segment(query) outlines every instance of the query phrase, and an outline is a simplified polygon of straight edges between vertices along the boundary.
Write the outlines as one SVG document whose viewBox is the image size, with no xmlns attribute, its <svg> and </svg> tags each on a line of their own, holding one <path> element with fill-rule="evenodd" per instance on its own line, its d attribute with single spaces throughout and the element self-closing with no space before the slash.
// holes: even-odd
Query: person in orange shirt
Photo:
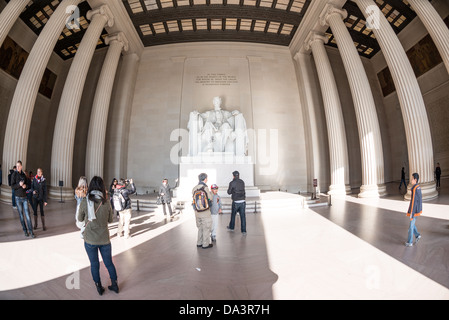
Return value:
<svg viewBox="0 0 449 320">
<path fill-rule="evenodd" d="M 404 244 L 408 247 L 413 246 L 413 236 L 415 236 L 416 240 L 415 244 L 421 239 L 421 235 L 418 231 L 416 227 L 416 219 L 422 212 L 422 194 L 421 189 L 418 183 L 419 179 L 419 174 L 413 172 L 411 182 L 412 186 L 411 191 L 411 198 L 407 214 L 410 218 L 410 223 L 408 233 L 408 241 Z"/>
</svg>

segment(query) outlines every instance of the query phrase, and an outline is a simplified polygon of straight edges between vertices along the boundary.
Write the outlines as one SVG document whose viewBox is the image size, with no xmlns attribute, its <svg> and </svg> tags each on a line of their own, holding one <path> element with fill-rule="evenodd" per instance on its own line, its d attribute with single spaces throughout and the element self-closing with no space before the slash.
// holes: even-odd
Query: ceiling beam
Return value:
<svg viewBox="0 0 449 320">
<path fill-rule="evenodd" d="M 201 18 L 217 19 L 234 18 L 242 18 L 280 22 L 295 25 L 297 26 L 301 22 L 303 15 L 297 13 L 289 12 L 282 10 L 263 7 L 245 6 L 236 5 L 216 6 L 198 5 L 192 7 L 188 6 L 165 8 L 162 10 L 151 10 L 146 13 L 131 14 L 131 18 L 135 26 L 139 26 L 145 24 L 149 24 L 172 20 L 177 20 Z"/>
<path fill-rule="evenodd" d="M 223 41 L 246 42 L 252 42 L 288 46 L 291 40 L 291 37 L 282 35 L 272 34 L 262 32 L 240 31 L 233 31 L 229 30 L 223 31 L 219 30 L 215 31 L 200 30 L 202 31 L 175 32 L 177 33 L 162 34 L 157 36 L 147 36 L 142 39 L 144 46 L 151 46 L 167 44 L 191 42 L 208 41 Z"/>
</svg>

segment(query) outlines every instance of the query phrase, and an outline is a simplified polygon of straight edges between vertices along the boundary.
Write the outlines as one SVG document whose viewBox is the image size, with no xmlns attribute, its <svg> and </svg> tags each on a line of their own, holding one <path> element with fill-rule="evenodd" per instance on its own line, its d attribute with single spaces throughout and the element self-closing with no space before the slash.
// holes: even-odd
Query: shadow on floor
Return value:
<svg viewBox="0 0 449 320">
<path fill-rule="evenodd" d="M 404 213 L 346 201 L 334 199 L 331 207 L 324 207 L 310 208 L 315 212 L 320 215 L 382 251 L 420 273 L 444 286 L 449 289 L 449 220 L 420 216 L 417 220 L 416 225 L 423 238 L 418 244 L 412 247 L 405 247 L 409 223 L 409 219 Z M 442 199 L 436 203 L 447 201 Z"/>
</svg>

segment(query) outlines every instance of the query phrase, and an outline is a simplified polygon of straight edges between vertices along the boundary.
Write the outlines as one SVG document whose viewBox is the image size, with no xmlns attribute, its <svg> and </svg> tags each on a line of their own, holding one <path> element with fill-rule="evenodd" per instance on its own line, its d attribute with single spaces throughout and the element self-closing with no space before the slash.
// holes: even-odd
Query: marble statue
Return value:
<svg viewBox="0 0 449 320">
<path fill-rule="evenodd" d="M 214 110 L 208 111 L 201 113 L 194 111 L 190 113 L 188 125 L 189 133 L 189 156 L 195 156 L 203 152 L 211 153 L 220 152 L 224 152 L 239 156 L 245 156 L 247 153 L 248 138 L 246 128 L 246 122 L 242 113 L 236 110 L 231 112 L 221 109 L 222 99 L 219 97 L 214 97 L 213 102 Z"/>
</svg>

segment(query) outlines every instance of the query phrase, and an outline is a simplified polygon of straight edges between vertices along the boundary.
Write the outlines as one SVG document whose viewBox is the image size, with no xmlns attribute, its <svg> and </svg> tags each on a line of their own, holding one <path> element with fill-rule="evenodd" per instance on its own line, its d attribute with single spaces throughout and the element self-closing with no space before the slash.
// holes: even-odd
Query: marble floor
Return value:
<svg viewBox="0 0 449 320">
<path fill-rule="evenodd" d="M 74 222 L 75 202 L 51 202 L 46 210 L 47 231 L 42 231 L 40 221 L 35 240 L 24 237 L 16 210 L 5 204 L 0 204 L 0 299 L 112 300 L 116 299 L 191 300 L 228 300 L 359 299 L 363 300 L 392 299 L 449 299 L 449 180 L 443 180 L 439 199 L 424 203 L 424 213 L 416 222 L 423 239 L 414 247 L 404 247 L 409 219 L 404 215 L 409 203 L 402 200 L 396 184 L 389 185 L 389 197 L 373 200 L 359 199 L 353 195 L 342 198 L 332 198 L 332 205 L 306 209 L 290 206 L 276 208 L 271 204 L 258 213 L 247 213 L 247 236 L 242 235 L 238 230 L 230 232 L 226 230 L 229 214 L 220 215 L 217 241 L 211 249 L 197 249 L 196 244 L 197 230 L 193 213 L 188 209 L 171 221 L 167 221 L 159 209 L 153 212 L 133 211 L 131 239 L 116 238 L 117 221 L 110 225 L 114 262 L 118 272 L 120 293 L 116 294 L 107 290 L 101 298 L 97 293 L 91 277 L 88 259 Z M 102 263 L 101 274 L 104 286 L 109 284 L 107 271 Z"/>
</svg>

